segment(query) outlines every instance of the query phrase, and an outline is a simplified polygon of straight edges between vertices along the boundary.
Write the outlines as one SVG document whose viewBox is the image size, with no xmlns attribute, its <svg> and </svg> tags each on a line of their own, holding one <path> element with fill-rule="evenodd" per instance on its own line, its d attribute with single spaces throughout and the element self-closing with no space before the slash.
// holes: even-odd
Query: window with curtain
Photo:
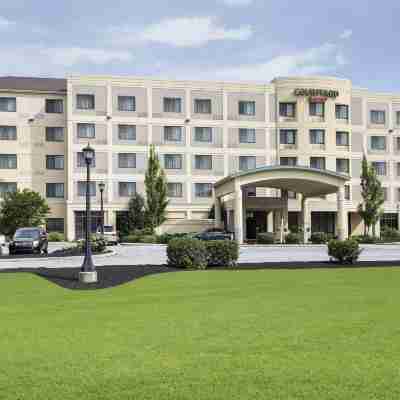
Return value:
<svg viewBox="0 0 400 400">
<path fill-rule="evenodd" d="M 64 183 L 46 183 L 46 197 L 49 198 L 64 198 Z"/>
<path fill-rule="evenodd" d="M 177 113 L 181 113 L 182 111 L 182 102 L 181 98 L 164 97 L 163 100 L 163 106 L 164 112 Z"/>
<path fill-rule="evenodd" d="M 14 154 L 0 154 L 0 169 L 17 169 L 17 156 Z"/>
<path fill-rule="evenodd" d="M 121 124 L 119 125 L 118 126 L 118 136 L 119 140 L 134 141 L 136 140 L 136 126 L 134 125 L 129 125 Z"/>
<path fill-rule="evenodd" d="M 118 156 L 118 164 L 119 168 L 136 168 L 136 154 L 134 153 L 119 153 Z"/>
<path fill-rule="evenodd" d="M 118 96 L 118 109 L 119 111 L 132 112 L 136 111 L 136 101 L 135 96 Z"/>
<path fill-rule="evenodd" d="M 164 129 L 164 141 L 167 142 L 182 142 L 182 127 L 178 126 L 165 126 Z"/>
<path fill-rule="evenodd" d="M 62 113 L 64 112 L 63 108 L 63 100 L 61 99 L 46 99 L 45 102 L 45 112 L 48 113 Z"/>
<path fill-rule="evenodd" d="M 14 97 L 0 97 L 0 112 L 16 112 L 16 98 Z"/>
<path fill-rule="evenodd" d="M 320 169 L 325 169 L 325 158 L 323 157 L 311 157 L 310 160 L 310 166 L 311 168 Z"/>
<path fill-rule="evenodd" d="M 197 142 L 212 143 L 212 128 L 210 127 L 195 127 L 195 141 Z"/>
<path fill-rule="evenodd" d="M 195 155 L 195 169 L 204 170 L 212 170 L 212 156 L 210 155 Z"/>
<path fill-rule="evenodd" d="M 320 145 L 325 143 L 325 131 L 323 130 L 317 129 L 313 129 L 311 130 L 310 131 L 310 144 L 318 144 Z"/>
<path fill-rule="evenodd" d="M 324 116 L 324 112 L 325 104 L 322 102 L 310 102 L 309 105 L 310 116 L 315 116 L 322 117 Z"/>
<path fill-rule="evenodd" d="M 64 168 L 64 156 L 62 155 L 47 155 L 46 158 L 46 168 L 50 170 L 63 170 Z"/>
<path fill-rule="evenodd" d="M 375 170 L 377 175 L 380 176 L 386 176 L 387 174 L 387 167 L 386 162 L 380 161 L 374 161 L 373 160 L 372 165 Z"/>
<path fill-rule="evenodd" d="M 91 123 L 78 123 L 77 126 L 77 130 L 78 138 L 88 139 L 92 139 L 95 138 L 95 124 Z"/>
<path fill-rule="evenodd" d="M 95 96 L 91 94 L 77 94 L 76 99 L 76 108 L 82 110 L 94 110 L 95 108 Z"/>
<path fill-rule="evenodd" d="M 7 193 L 12 192 L 16 192 L 17 190 L 17 183 L 15 182 L 0 182 L 0 197 L 2 197 Z"/>
<path fill-rule="evenodd" d="M 16 126 L 0 126 L 0 140 L 16 140 L 17 138 L 17 130 Z"/>
<path fill-rule="evenodd" d="M 195 183 L 195 196 L 201 198 L 208 198 L 212 197 L 212 184 L 210 183 Z"/>
<path fill-rule="evenodd" d="M 254 116 L 256 112 L 256 105 L 255 101 L 239 101 L 239 115 Z"/>
<path fill-rule="evenodd" d="M 386 137 L 382 136 L 371 136 L 370 141 L 371 146 L 371 150 L 385 150 L 386 148 Z"/>
<path fill-rule="evenodd" d="M 136 192 L 136 183 L 134 182 L 120 182 L 118 183 L 119 193 L 119 197 L 129 197 L 133 196 Z"/>
<path fill-rule="evenodd" d="M 336 133 L 336 145 L 339 146 L 348 146 L 349 144 L 349 132 L 339 131 L 337 132 Z"/>
<path fill-rule="evenodd" d="M 182 155 L 178 154 L 165 154 L 164 157 L 164 168 L 167 169 L 182 169 Z"/>
<path fill-rule="evenodd" d="M 296 166 L 297 164 L 297 157 L 280 157 L 280 165 L 283 166 Z"/>
<path fill-rule="evenodd" d="M 46 220 L 46 230 L 48 233 L 53 232 L 65 233 L 64 232 L 64 219 L 62 218 L 49 218 L 47 219 Z"/>
<path fill-rule="evenodd" d="M 347 120 L 349 119 L 349 109 L 348 105 L 338 104 L 337 105 L 336 103 L 335 108 L 336 119 L 340 119 Z"/>
<path fill-rule="evenodd" d="M 349 160 L 347 159 L 340 158 L 336 159 L 336 171 L 340 173 L 348 174 L 349 172 Z"/>
<path fill-rule="evenodd" d="M 385 115 L 385 111 L 381 110 L 371 110 L 370 113 L 370 119 L 372 124 L 385 124 L 385 119 L 386 121 Z"/>
<path fill-rule="evenodd" d="M 83 152 L 78 152 L 77 155 L 77 167 L 80 168 L 86 168 L 86 163 L 85 159 L 84 154 Z M 91 168 L 95 168 L 96 166 L 96 153 L 94 157 L 92 160 L 91 164 Z"/>
<path fill-rule="evenodd" d="M 350 200 L 351 198 L 351 190 L 349 185 L 345 185 L 344 188 L 345 191 L 344 196 L 345 200 Z"/>
<path fill-rule="evenodd" d="M 64 140 L 64 128 L 62 127 L 46 127 L 46 141 L 51 142 L 63 142 Z"/>
<path fill-rule="evenodd" d="M 256 156 L 239 156 L 239 169 L 240 171 L 244 171 L 254 169 L 256 168 Z"/>
<path fill-rule="evenodd" d="M 283 144 L 289 144 L 293 145 L 296 144 L 296 139 L 297 131 L 295 130 L 281 129 L 280 132 L 280 143 Z"/>
<path fill-rule="evenodd" d="M 178 182 L 168 182 L 167 185 L 167 196 L 171 198 L 179 198 L 183 197 L 183 187 L 182 183 Z"/>
<path fill-rule="evenodd" d="M 254 129 L 244 128 L 240 128 L 239 131 L 239 143 L 247 144 L 256 143 L 256 130 Z"/>
<path fill-rule="evenodd" d="M 279 115 L 283 117 L 292 118 L 294 118 L 296 115 L 296 103 L 291 102 L 289 103 L 285 102 L 281 102 L 280 104 L 279 102 Z"/>
<path fill-rule="evenodd" d="M 194 111 L 195 113 L 204 114 L 211 114 L 212 110 L 212 106 L 211 99 L 195 99 L 194 102 Z"/>
<path fill-rule="evenodd" d="M 87 185 L 86 181 L 79 181 L 77 187 L 78 191 L 78 195 L 79 197 L 83 197 L 86 196 L 86 189 Z M 90 182 L 89 189 L 89 195 L 93 197 L 96 196 L 96 182 Z"/>
</svg>

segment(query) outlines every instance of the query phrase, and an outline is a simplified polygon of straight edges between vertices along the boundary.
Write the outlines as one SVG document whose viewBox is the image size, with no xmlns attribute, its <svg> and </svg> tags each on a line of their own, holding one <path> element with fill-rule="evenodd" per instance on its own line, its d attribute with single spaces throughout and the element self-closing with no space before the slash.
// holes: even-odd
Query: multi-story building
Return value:
<svg viewBox="0 0 400 400">
<path fill-rule="evenodd" d="M 351 176 L 345 187 L 345 206 L 349 233 L 362 232 L 362 225 L 356 209 L 361 199 L 360 184 L 361 161 L 363 154 L 373 163 L 385 189 L 384 224 L 399 228 L 400 174 L 400 95 L 373 93 L 365 89 L 355 88 L 349 80 L 325 77 L 277 78 L 269 84 L 181 81 L 130 78 L 90 77 L 72 77 L 66 80 L 14 78 L 0 78 L 0 139 L 3 145 L 0 151 L 0 190 L 28 187 L 38 191 L 47 197 L 52 210 L 48 223 L 48 230 L 64 230 L 70 240 L 82 234 L 86 184 L 82 148 L 89 142 L 96 151 L 92 189 L 94 226 L 100 222 L 98 182 L 105 182 L 104 205 L 106 222 L 118 226 L 121 213 L 125 212 L 130 196 L 136 192 L 144 192 L 144 174 L 149 145 L 155 144 L 167 176 L 170 199 L 167 221 L 161 229 L 169 231 L 195 231 L 211 225 L 209 214 L 213 202 L 213 184 L 234 173 L 269 165 L 294 165 L 338 172 Z M 337 209 L 336 193 L 322 197 L 309 199 L 311 230 L 334 232 Z M 256 229 L 273 230 L 275 226 L 272 210 L 261 207 L 246 212 L 247 238 L 251 239 Z M 301 199 L 290 191 L 288 205 L 288 227 L 298 224 Z M 253 190 L 247 188 L 245 196 L 280 197 L 280 190 L 261 187 Z"/>
</svg>

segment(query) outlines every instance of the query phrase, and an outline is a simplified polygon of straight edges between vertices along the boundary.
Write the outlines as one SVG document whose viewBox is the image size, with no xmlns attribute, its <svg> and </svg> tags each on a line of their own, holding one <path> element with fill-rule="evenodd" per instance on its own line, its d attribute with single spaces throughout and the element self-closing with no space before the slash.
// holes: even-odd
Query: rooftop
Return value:
<svg viewBox="0 0 400 400">
<path fill-rule="evenodd" d="M 67 82 L 65 79 L 51 78 L 24 77 L 9 76 L 0 77 L 0 90 L 32 91 L 47 92 L 66 92 L 67 88 Z"/>
</svg>

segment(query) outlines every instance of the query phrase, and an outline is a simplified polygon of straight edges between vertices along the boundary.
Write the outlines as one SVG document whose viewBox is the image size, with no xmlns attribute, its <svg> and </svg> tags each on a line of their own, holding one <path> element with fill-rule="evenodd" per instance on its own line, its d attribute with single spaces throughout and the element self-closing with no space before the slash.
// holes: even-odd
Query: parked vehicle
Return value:
<svg viewBox="0 0 400 400">
<path fill-rule="evenodd" d="M 115 244 L 115 245 L 119 243 L 119 238 L 118 234 L 112 225 L 104 225 L 104 234 L 103 236 L 107 243 L 108 244 Z M 98 228 L 97 233 L 99 235 L 101 235 L 101 228 Z"/>
<path fill-rule="evenodd" d="M 31 228 L 23 228 L 17 229 L 12 240 L 9 245 L 9 250 L 10 254 L 15 254 L 19 252 L 23 252 L 36 253 L 40 254 L 41 253 L 48 254 L 48 237 L 46 231 L 42 228 L 29 227 Z"/>
<path fill-rule="evenodd" d="M 232 240 L 232 235 L 222 230 L 215 229 L 211 229 L 194 235 L 193 237 L 198 239 L 207 241 L 212 240 Z"/>
</svg>

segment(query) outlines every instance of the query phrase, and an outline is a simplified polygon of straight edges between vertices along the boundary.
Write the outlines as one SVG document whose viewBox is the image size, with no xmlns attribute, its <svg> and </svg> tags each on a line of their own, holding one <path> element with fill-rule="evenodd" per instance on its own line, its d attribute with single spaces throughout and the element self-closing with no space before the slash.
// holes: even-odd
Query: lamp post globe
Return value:
<svg viewBox="0 0 400 400">
<path fill-rule="evenodd" d="M 105 189 L 105 184 L 104 182 L 100 182 L 99 185 L 100 196 L 101 208 L 101 234 L 104 235 L 104 206 L 103 193 Z"/>
<path fill-rule="evenodd" d="M 79 280 L 84 283 L 93 283 L 97 282 L 97 272 L 94 265 L 92 257 L 91 244 L 91 206 L 90 202 L 91 198 L 90 183 L 91 185 L 90 174 L 90 169 L 93 163 L 95 156 L 95 151 L 89 144 L 82 149 L 83 154 L 86 166 L 86 213 L 85 236 L 85 253 L 84 258 L 79 276 Z"/>
</svg>

